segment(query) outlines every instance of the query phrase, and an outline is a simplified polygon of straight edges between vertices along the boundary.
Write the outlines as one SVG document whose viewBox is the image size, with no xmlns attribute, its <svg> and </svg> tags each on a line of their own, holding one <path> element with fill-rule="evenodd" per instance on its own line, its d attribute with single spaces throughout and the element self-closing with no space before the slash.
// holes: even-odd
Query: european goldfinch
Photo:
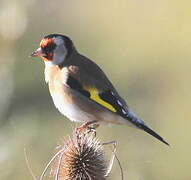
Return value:
<svg viewBox="0 0 191 180">
<path fill-rule="evenodd" d="M 57 109 L 71 121 L 80 122 L 84 122 L 89 124 L 94 123 L 99 124 L 106 123 L 122 124 L 131 125 L 145 131 L 159 140 L 168 145 L 169 145 L 164 139 L 152 130 L 139 118 L 130 110 L 123 98 L 120 97 L 118 93 L 99 66 L 86 57 L 80 54 L 76 49 L 71 39 L 64 35 L 58 34 L 51 34 L 46 36 L 41 40 L 39 48 L 30 55 L 33 57 L 40 57 L 44 60 L 45 66 L 45 79 L 49 86 L 50 93 Z"/>
</svg>

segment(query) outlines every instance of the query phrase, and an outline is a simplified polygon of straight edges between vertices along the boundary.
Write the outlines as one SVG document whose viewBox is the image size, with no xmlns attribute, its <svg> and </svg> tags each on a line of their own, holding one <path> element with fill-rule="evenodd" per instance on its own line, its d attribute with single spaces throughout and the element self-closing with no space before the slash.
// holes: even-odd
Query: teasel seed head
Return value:
<svg viewBox="0 0 191 180">
<path fill-rule="evenodd" d="M 91 131 L 89 132 L 82 132 L 74 131 L 73 136 L 69 138 L 69 139 L 65 141 L 63 146 L 60 146 L 59 151 L 60 152 L 52 166 L 51 174 L 55 177 L 56 180 L 106 180 L 106 176 L 108 169 L 109 164 L 107 160 L 106 159 L 102 144 L 100 142 Z"/>
</svg>

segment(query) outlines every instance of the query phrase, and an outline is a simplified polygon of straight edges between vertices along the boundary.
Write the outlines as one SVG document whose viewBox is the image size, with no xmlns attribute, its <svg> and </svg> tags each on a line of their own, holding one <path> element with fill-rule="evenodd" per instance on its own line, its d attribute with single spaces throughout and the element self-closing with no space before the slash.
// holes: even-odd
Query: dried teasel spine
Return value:
<svg viewBox="0 0 191 180">
<path fill-rule="evenodd" d="M 51 174 L 55 177 L 56 180 L 106 180 L 106 177 L 108 170 L 109 163 L 107 162 L 103 148 L 103 147 L 97 138 L 95 138 L 94 133 L 90 132 L 83 132 L 75 131 L 72 137 L 65 141 L 64 146 L 61 146 L 59 152 L 60 152 L 52 166 Z"/>
</svg>

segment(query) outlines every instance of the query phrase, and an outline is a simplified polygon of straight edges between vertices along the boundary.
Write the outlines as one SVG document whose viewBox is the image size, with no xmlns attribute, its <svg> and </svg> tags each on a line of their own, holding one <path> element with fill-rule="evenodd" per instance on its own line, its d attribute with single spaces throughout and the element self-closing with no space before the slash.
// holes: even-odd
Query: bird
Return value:
<svg viewBox="0 0 191 180">
<path fill-rule="evenodd" d="M 97 64 L 85 56 L 79 53 L 72 40 L 68 36 L 60 34 L 49 34 L 42 39 L 38 48 L 31 55 L 31 57 L 39 57 L 45 62 L 45 80 L 49 87 L 49 90 L 55 106 L 61 114 L 67 117 L 71 121 L 84 123 L 84 127 L 93 124 L 111 124 L 128 125 L 137 128 L 146 132 L 165 144 L 170 145 L 162 137 L 146 125 L 146 123 L 135 114 L 129 107 L 123 98 L 119 94 L 107 76 Z"/>
</svg>

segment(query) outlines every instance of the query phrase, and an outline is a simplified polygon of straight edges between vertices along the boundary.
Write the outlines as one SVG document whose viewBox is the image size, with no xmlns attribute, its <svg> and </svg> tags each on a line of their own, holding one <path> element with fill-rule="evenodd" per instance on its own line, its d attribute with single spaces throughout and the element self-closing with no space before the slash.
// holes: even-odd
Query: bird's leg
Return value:
<svg viewBox="0 0 191 180">
<path fill-rule="evenodd" d="M 76 132 L 80 133 L 81 132 L 86 129 L 87 129 L 91 131 L 96 129 L 99 125 L 97 122 L 98 121 L 89 121 L 91 122 L 87 122 L 83 124 L 79 127 L 76 128 Z"/>
<path fill-rule="evenodd" d="M 97 123 L 96 123 L 89 125 L 87 128 L 87 133 L 94 133 L 95 138 L 96 136 L 96 128 L 100 127 L 99 126 L 99 124 Z"/>
</svg>

